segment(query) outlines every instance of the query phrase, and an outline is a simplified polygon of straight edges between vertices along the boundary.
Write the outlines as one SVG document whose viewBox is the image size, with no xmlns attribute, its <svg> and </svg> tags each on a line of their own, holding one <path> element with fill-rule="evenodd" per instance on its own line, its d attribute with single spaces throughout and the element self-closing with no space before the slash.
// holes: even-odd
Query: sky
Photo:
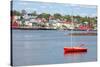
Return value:
<svg viewBox="0 0 100 67">
<path fill-rule="evenodd" d="M 97 16 L 97 6 L 93 5 L 83 5 L 75 4 L 61 3 L 55 3 L 43 2 L 29 1 L 18 1 L 14 0 L 13 3 L 12 7 L 13 5 L 13 10 L 16 10 L 21 12 L 23 9 L 27 11 L 29 13 L 36 11 L 36 12 L 40 14 L 41 13 L 51 13 L 49 14 L 59 13 L 63 15 L 76 15 L 74 16 L 78 15 L 83 16 L 88 16 L 92 17 Z"/>
</svg>

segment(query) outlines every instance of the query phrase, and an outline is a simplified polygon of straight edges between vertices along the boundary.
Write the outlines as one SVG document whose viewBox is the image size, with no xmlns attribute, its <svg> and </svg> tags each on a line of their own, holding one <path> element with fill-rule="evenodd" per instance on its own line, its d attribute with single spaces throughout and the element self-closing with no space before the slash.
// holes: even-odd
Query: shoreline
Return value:
<svg viewBox="0 0 100 67">
<path fill-rule="evenodd" d="M 11 27 L 12 30 L 66 30 L 71 31 L 72 29 L 60 29 L 48 28 L 43 28 L 45 27 L 39 28 L 13 28 Z M 88 31 L 86 30 L 73 29 L 74 32 L 75 31 Z M 96 30 L 88 30 L 90 31 L 98 31 Z"/>
</svg>

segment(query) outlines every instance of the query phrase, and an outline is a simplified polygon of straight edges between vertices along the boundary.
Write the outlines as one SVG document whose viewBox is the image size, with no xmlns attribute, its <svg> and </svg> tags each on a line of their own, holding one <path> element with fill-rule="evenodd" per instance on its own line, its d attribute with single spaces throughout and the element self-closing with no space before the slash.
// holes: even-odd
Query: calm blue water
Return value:
<svg viewBox="0 0 100 67">
<path fill-rule="evenodd" d="M 21 65 L 35 65 L 46 64 L 63 63 L 68 63 L 88 61 L 96 61 L 97 59 L 97 36 L 73 36 L 72 38 L 72 44 L 71 42 L 71 36 L 68 36 L 69 33 L 71 33 L 71 31 L 67 31 L 53 30 L 14 30 L 12 31 L 13 39 L 13 63 L 15 66 L 19 65 L 23 66 Z M 64 55 L 63 47 L 64 48 L 66 46 L 71 46 L 71 43 L 73 47 L 74 46 L 79 46 L 81 44 L 87 44 L 83 47 L 88 48 L 88 52 L 87 53 L 73 54 L 68 54 Z M 86 32 L 84 31 L 72 31 L 75 32 Z"/>
</svg>

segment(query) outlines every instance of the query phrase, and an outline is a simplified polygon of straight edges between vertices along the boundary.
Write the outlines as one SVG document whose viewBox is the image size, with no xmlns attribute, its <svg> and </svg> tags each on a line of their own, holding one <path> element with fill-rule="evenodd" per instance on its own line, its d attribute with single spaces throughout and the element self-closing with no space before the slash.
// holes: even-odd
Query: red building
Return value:
<svg viewBox="0 0 100 67">
<path fill-rule="evenodd" d="M 16 22 L 13 22 L 11 25 L 12 28 L 18 28 L 19 26 L 20 25 Z"/>
<path fill-rule="evenodd" d="M 18 22 L 16 20 L 16 16 L 12 16 L 11 19 L 12 20 L 11 25 L 12 28 L 18 28 L 19 26 Z"/>
<path fill-rule="evenodd" d="M 79 28 L 79 30 L 92 30 L 92 28 L 88 25 L 80 25 Z"/>
</svg>

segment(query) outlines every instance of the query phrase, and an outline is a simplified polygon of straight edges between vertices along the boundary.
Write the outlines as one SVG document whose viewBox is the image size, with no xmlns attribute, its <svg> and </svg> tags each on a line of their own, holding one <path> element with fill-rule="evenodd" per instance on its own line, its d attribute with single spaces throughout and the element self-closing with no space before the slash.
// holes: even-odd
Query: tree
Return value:
<svg viewBox="0 0 100 67">
<path fill-rule="evenodd" d="M 21 13 L 18 11 L 15 10 L 11 11 L 12 15 L 21 16 Z"/>
<path fill-rule="evenodd" d="M 73 18 L 77 20 L 76 22 L 79 23 L 81 22 L 81 18 L 83 17 L 81 17 L 78 15 Z"/>
<path fill-rule="evenodd" d="M 37 12 L 35 11 L 32 13 L 30 13 L 34 16 L 37 16 Z"/>
<path fill-rule="evenodd" d="M 71 17 L 72 16 L 68 15 L 63 16 L 68 20 L 66 21 L 71 21 Z"/>
<path fill-rule="evenodd" d="M 54 18 L 57 19 L 61 19 L 62 17 L 62 15 L 58 13 L 56 13 L 55 15 L 54 13 Z"/>
<path fill-rule="evenodd" d="M 45 13 L 41 13 L 43 14 L 38 15 L 38 18 L 44 18 L 48 20 L 50 16 L 50 14 Z"/>
<path fill-rule="evenodd" d="M 27 14 L 26 10 L 22 10 L 21 12 L 22 16 L 26 15 Z"/>
</svg>

